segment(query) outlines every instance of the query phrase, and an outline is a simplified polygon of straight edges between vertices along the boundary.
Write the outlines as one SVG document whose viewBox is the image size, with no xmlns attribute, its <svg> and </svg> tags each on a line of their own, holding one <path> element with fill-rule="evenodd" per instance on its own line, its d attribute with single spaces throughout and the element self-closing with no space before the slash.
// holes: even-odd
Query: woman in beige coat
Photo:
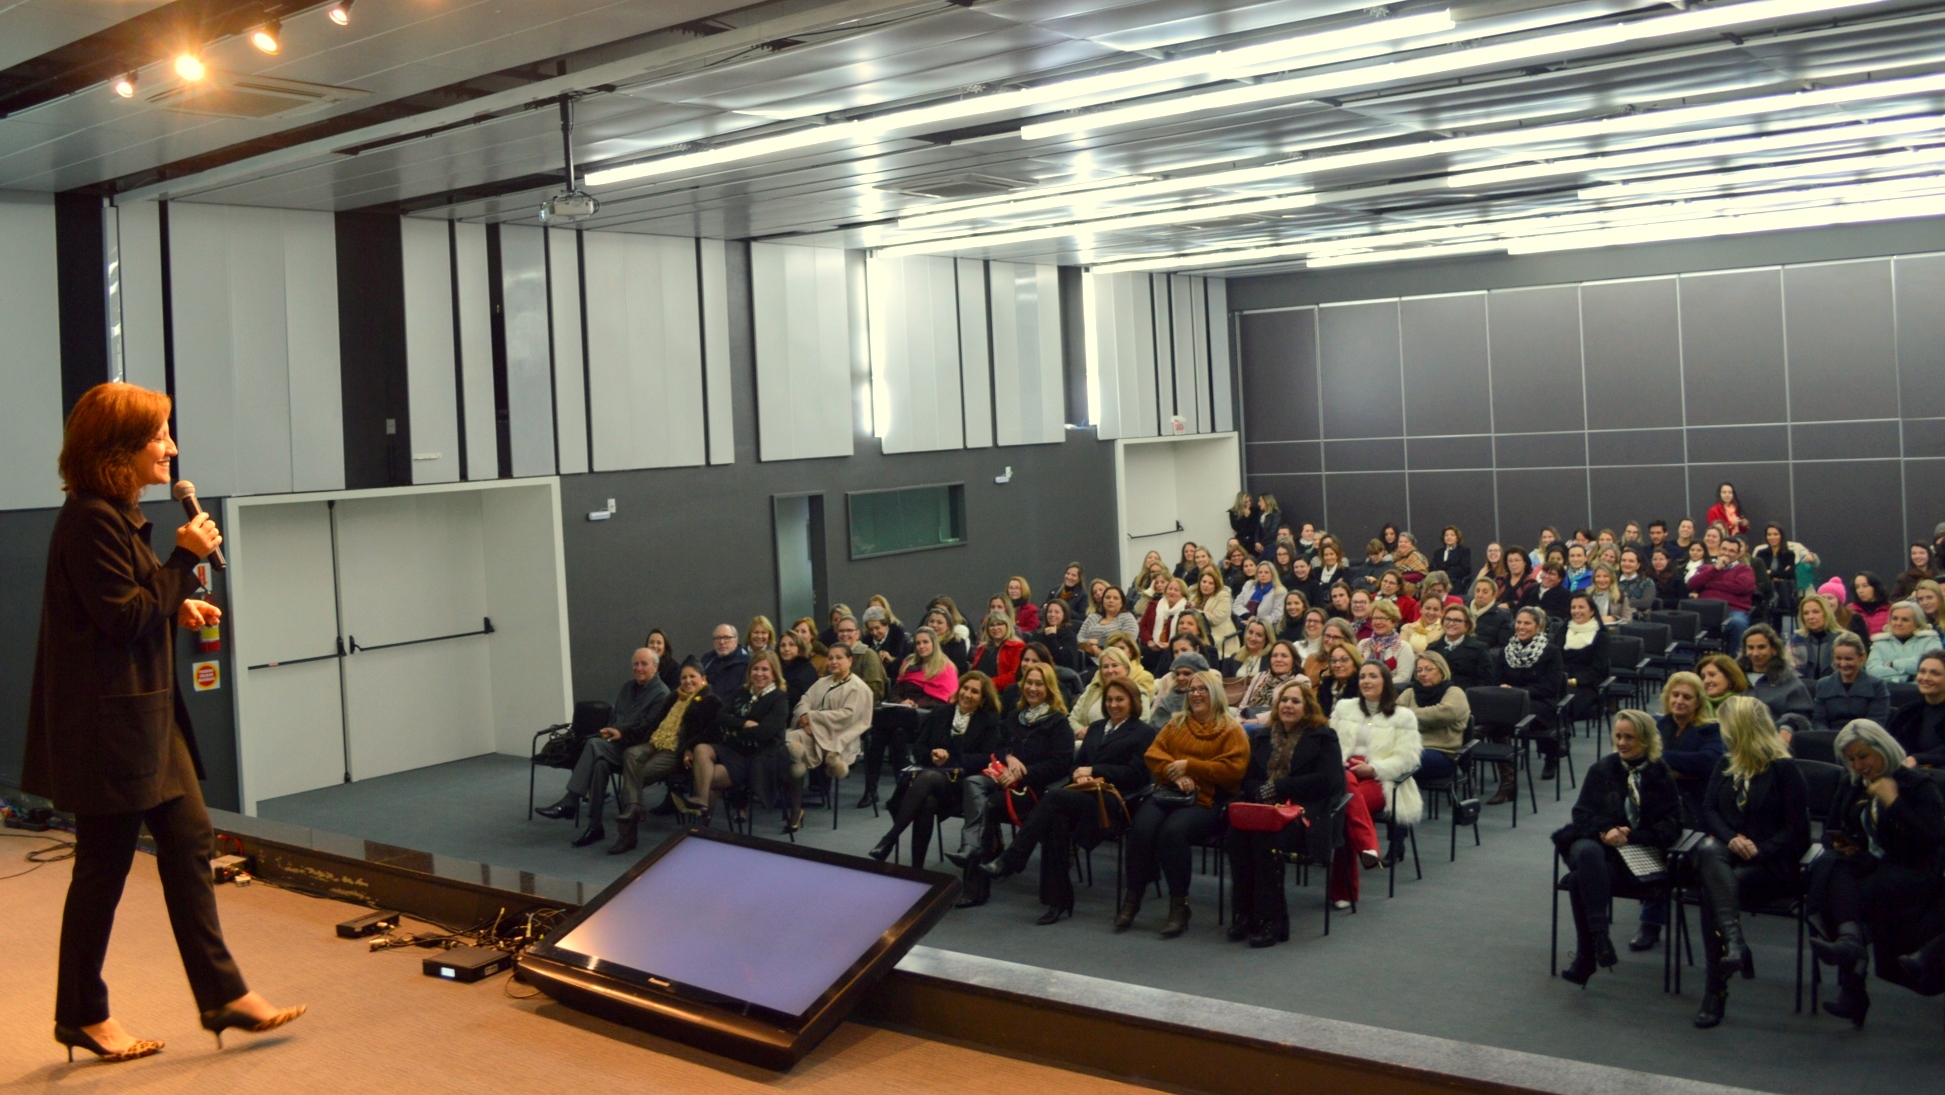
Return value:
<svg viewBox="0 0 1945 1095">
<path fill-rule="evenodd" d="M 814 682 L 793 712 L 793 727 L 786 732 L 786 748 L 791 760 L 790 816 L 784 832 L 793 833 L 802 826 L 801 789 L 810 770 L 821 768 L 834 779 L 842 780 L 861 751 L 860 738 L 870 726 L 875 703 L 869 687 L 852 671 L 853 659 L 851 649 L 839 642 L 828 649 L 827 675 Z"/>
</svg>

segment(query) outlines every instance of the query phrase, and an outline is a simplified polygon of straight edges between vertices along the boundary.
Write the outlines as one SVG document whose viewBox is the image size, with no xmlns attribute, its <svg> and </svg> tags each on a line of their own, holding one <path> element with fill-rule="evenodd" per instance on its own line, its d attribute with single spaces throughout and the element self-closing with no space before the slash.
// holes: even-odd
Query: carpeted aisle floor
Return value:
<svg viewBox="0 0 1945 1095">
<path fill-rule="evenodd" d="M 168 1043 L 161 1055 L 125 1064 L 103 1065 L 81 1052 L 72 1066 L 51 1036 L 56 940 L 69 866 L 61 862 L 0 883 L 0 897 L 13 912 L 5 965 L 11 1006 L 0 1012 L 0 1092 L 488 1092 L 568 1089 L 666 1091 L 707 1095 L 768 1090 L 832 1095 L 990 1092 L 1001 1069 L 1009 1086 L 1092 1095 L 1140 1092 L 1141 1087 L 848 1023 L 791 1073 L 782 1075 L 738 1065 L 538 999 L 510 1000 L 506 974 L 469 986 L 425 978 L 416 947 L 371 954 L 363 942 L 336 939 L 332 925 L 359 913 L 357 907 L 257 885 L 220 890 L 227 939 L 252 985 L 279 1003 L 308 1002 L 311 1012 L 288 1028 L 265 1036 L 229 1034 L 222 1052 L 201 1028 L 171 940 L 152 857 L 139 856 L 120 910 L 106 971 L 115 1012 L 132 1032 Z M 0 840 L 0 874 L 17 869 L 25 840 Z"/>
<path fill-rule="evenodd" d="M 1733 983 L 1727 1023 L 1715 1032 L 1691 1028 L 1702 977 L 1691 968 L 1681 997 L 1660 992 L 1660 955 L 1631 955 L 1580 990 L 1548 975 L 1551 832 L 1568 817 L 1574 791 L 1555 804 L 1549 784 L 1541 784 L 1537 816 L 1522 801 L 1519 827 L 1511 830 L 1507 807 L 1492 808 L 1482 822 L 1483 848 L 1462 831 L 1457 864 L 1447 863 L 1447 822 L 1427 821 L 1418 836 L 1424 879 L 1401 867 L 1396 899 L 1385 899 L 1382 872 L 1365 873 L 1365 899 L 1356 915 L 1339 914 L 1331 937 L 1321 937 L 1321 890 L 1290 888 L 1294 939 L 1267 952 L 1225 942 L 1218 926 L 1215 874 L 1196 876 L 1191 931 L 1174 942 L 1155 937 L 1166 906 L 1154 900 L 1131 934 L 1112 935 L 1113 847 L 1095 852 L 1096 886 L 1081 889 L 1075 918 L 1052 927 L 1036 927 L 1035 869 L 997 886 L 989 906 L 953 912 L 924 942 L 931 946 L 1187 993 L 1543 1054 L 1768 1090 L 1849 1095 L 1860 1073 L 1923 1087 L 1935 1079 L 1945 1004 L 1875 982 L 1870 1026 L 1860 1034 L 1832 1018 L 1793 1013 L 1795 922 L 1761 918 L 1749 926 L 1760 977 Z M 527 763 L 519 758 L 487 756 L 265 802 L 261 816 L 583 882 L 596 891 L 629 865 L 598 847 L 574 849 L 566 822 L 525 819 Z M 847 784 L 835 833 L 828 812 L 813 815 L 800 841 L 862 855 L 889 823 L 853 806 L 862 787 L 855 775 Z M 565 773 L 542 770 L 538 802 L 557 798 Z M 1632 934 L 1636 905 L 1619 902 L 1616 945 Z M 644 833 L 643 851 L 675 826 L 657 818 Z M 757 818 L 756 834 L 775 837 L 779 819 L 767 810 Z M 1571 924 L 1562 899 L 1562 965 L 1572 947 Z M 1575 747 L 1582 771 L 1595 757 L 1594 743 L 1583 737 Z"/>
</svg>

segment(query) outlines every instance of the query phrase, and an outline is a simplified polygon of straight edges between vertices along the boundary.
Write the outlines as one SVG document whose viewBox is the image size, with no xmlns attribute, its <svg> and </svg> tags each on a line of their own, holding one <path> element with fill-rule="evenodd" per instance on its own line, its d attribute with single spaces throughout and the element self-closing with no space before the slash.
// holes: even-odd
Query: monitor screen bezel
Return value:
<svg viewBox="0 0 1945 1095">
<path fill-rule="evenodd" d="M 816 1025 L 820 1018 L 878 974 L 887 970 L 916 943 L 915 930 L 928 929 L 949 910 L 958 893 L 959 880 L 954 876 L 823 850 L 738 834 L 690 827 L 676 832 L 527 951 L 527 955 L 617 982 L 631 992 L 692 1008 L 704 1008 L 794 1034 Z M 927 890 L 799 1016 L 562 947 L 555 943 L 596 914 L 676 848 L 690 840 L 706 840 L 868 873 L 884 875 L 926 884 Z"/>
</svg>

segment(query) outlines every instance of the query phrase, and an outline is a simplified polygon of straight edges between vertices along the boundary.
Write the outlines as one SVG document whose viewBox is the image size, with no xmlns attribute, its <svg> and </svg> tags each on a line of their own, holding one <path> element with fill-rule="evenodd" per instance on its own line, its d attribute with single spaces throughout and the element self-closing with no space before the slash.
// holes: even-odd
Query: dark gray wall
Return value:
<svg viewBox="0 0 1945 1095">
<path fill-rule="evenodd" d="M 1246 470 L 1252 489 L 1272 491 L 1294 519 L 1320 521 L 1356 549 L 1387 520 L 1413 526 L 1429 538 L 1445 523 L 1459 524 L 1474 544 L 1493 539 L 1530 545 L 1541 525 L 1618 527 L 1628 519 L 1702 517 L 1720 481 L 1734 481 L 1756 523 L 1775 519 L 1824 557 L 1824 574 L 1901 570 L 1905 544 L 1945 517 L 1938 476 L 1945 468 L 1945 253 L 1945 220 L 1565 255 L 1476 260 L 1231 280 L 1239 328 Z"/>
</svg>

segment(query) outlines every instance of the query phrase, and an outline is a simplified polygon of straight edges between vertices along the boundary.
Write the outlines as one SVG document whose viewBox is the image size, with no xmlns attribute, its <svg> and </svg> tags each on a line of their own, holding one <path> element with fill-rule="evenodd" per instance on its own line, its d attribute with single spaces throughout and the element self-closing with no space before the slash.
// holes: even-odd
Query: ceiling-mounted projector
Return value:
<svg viewBox="0 0 1945 1095">
<path fill-rule="evenodd" d="M 543 224 L 572 223 L 587 219 L 595 215 L 601 207 L 598 199 L 583 191 L 576 189 L 569 189 L 553 195 L 540 205 L 539 218 Z"/>
</svg>

